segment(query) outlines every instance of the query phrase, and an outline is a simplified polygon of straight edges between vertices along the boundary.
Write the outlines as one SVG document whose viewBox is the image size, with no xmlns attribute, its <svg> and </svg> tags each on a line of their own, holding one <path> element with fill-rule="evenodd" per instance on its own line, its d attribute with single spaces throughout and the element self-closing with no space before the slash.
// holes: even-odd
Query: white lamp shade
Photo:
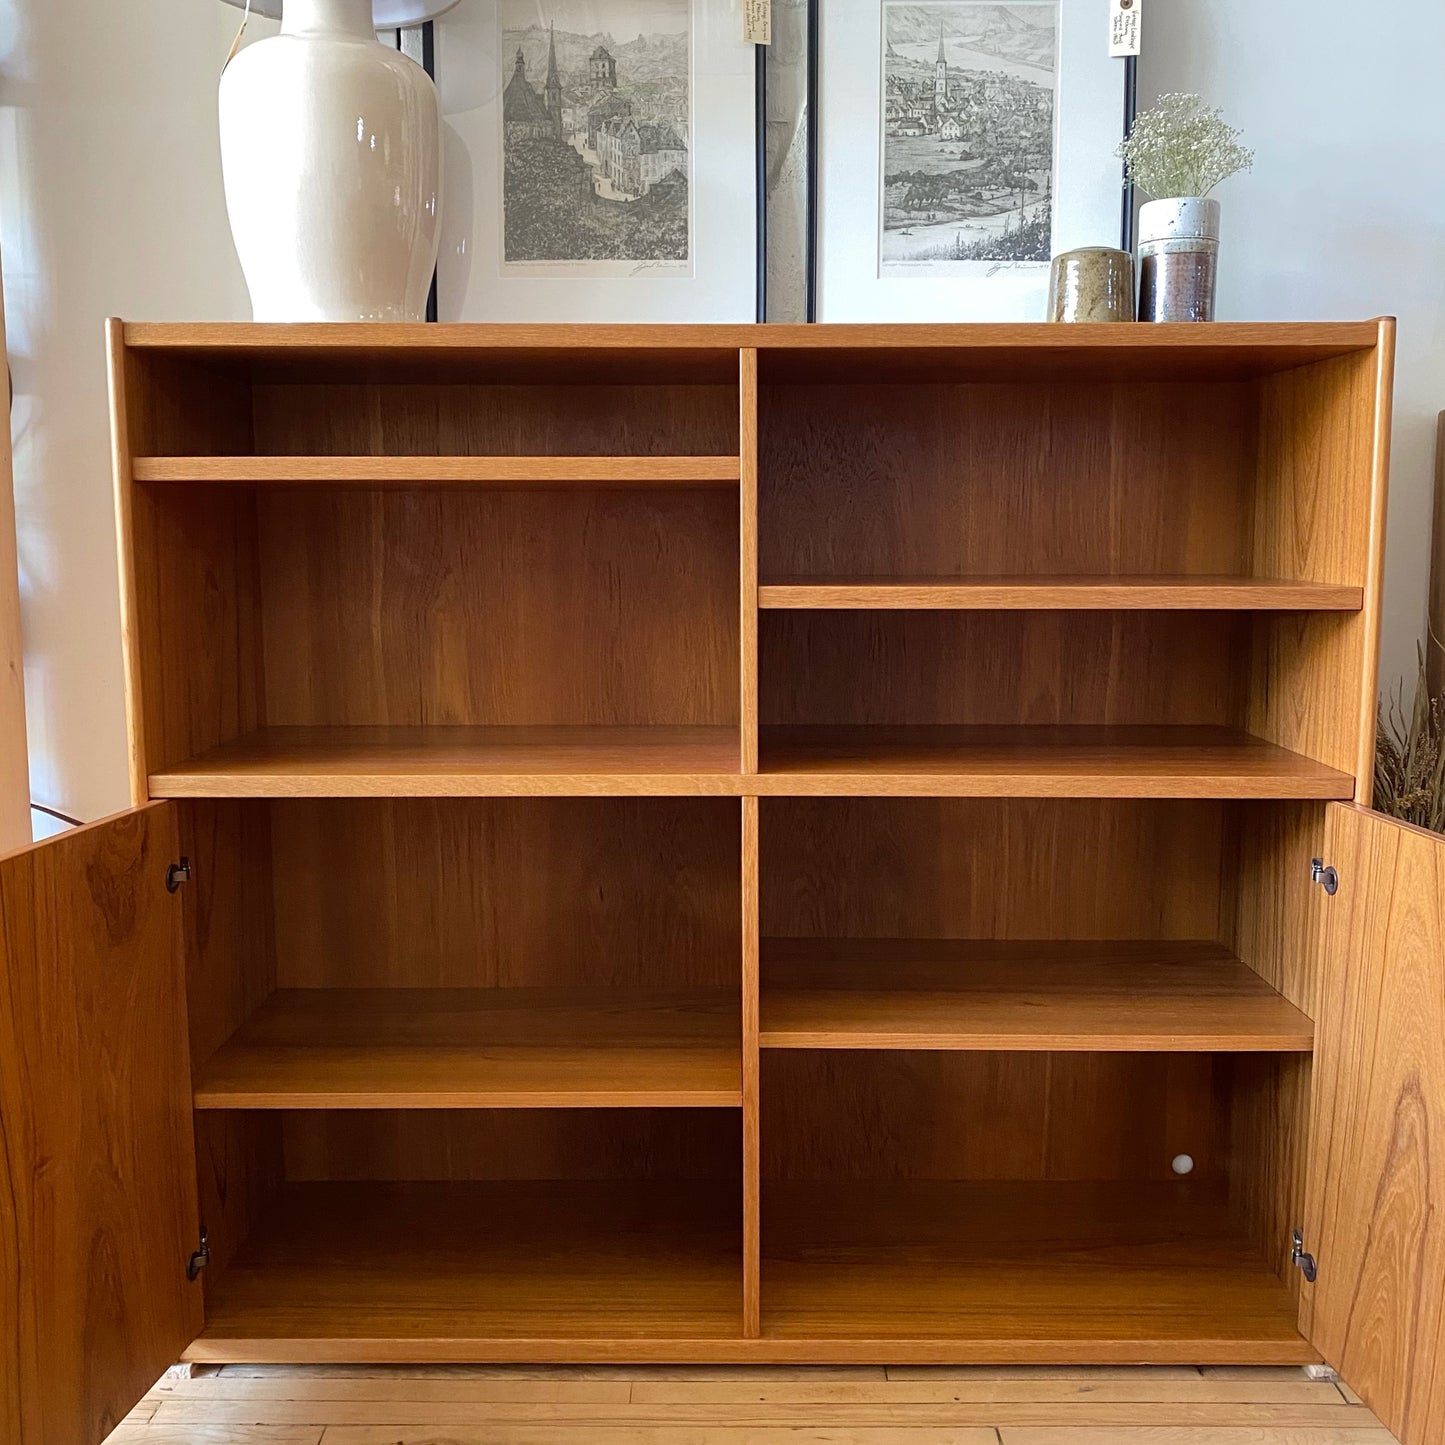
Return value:
<svg viewBox="0 0 1445 1445">
<path fill-rule="evenodd" d="M 374 26 L 379 30 L 415 26 L 438 17 L 454 7 L 460 0 L 373 0 Z M 251 0 L 251 13 L 273 19 L 281 19 L 283 0 Z M 244 8 L 245 0 L 227 0 L 238 8 Z"/>
</svg>

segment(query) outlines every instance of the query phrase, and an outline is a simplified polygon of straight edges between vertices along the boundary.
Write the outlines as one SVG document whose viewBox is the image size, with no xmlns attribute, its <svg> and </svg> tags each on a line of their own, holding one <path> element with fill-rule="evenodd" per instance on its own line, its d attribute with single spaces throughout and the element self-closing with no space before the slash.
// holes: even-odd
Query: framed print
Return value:
<svg viewBox="0 0 1445 1445">
<path fill-rule="evenodd" d="M 822 321 L 1014 321 L 1043 319 L 1051 255 L 1080 246 L 1119 246 L 1124 217 L 1122 167 L 1116 152 L 1124 129 L 1128 65 L 1108 55 L 1109 0 L 820 0 L 817 257 L 818 315 Z"/>
<path fill-rule="evenodd" d="M 759 303 L 758 152 L 754 46 L 744 42 L 742 0 L 465 0 L 438 31 L 438 84 L 449 134 L 442 249 L 438 273 L 439 314 L 446 321 L 731 322 L 754 320 Z"/>
</svg>

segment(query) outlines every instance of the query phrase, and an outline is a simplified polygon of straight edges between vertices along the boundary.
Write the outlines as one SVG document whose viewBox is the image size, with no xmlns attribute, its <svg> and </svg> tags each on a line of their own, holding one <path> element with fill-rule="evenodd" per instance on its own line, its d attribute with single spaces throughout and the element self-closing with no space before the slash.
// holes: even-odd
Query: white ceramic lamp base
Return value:
<svg viewBox="0 0 1445 1445">
<path fill-rule="evenodd" d="M 220 130 L 226 198 L 232 230 L 257 321 L 421 321 L 437 257 L 440 202 L 440 112 L 434 84 L 419 65 L 375 40 L 371 0 L 285 0 L 281 34 L 242 49 L 227 67 L 220 84 Z"/>
</svg>

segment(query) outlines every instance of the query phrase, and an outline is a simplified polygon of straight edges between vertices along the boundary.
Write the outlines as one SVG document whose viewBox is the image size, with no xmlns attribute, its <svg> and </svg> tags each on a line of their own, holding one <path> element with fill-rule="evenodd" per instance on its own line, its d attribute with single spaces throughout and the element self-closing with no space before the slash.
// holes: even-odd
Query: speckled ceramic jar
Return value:
<svg viewBox="0 0 1445 1445">
<path fill-rule="evenodd" d="M 1055 322 L 1081 323 L 1092 322 L 1127 322 L 1135 319 L 1133 258 L 1125 251 L 1108 248 L 1084 248 L 1062 253 L 1054 258 L 1050 272 L 1049 319 Z"/>
</svg>

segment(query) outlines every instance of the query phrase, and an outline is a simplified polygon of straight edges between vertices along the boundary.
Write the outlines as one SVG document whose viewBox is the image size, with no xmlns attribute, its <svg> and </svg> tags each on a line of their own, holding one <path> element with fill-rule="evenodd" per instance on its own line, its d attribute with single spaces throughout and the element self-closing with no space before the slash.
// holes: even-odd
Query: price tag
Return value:
<svg viewBox="0 0 1445 1445">
<path fill-rule="evenodd" d="M 771 44 L 771 0 L 743 0 L 744 16 L 744 42 L 765 45 Z M 1139 0 L 1132 0 L 1136 5 Z"/>
<path fill-rule="evenodd" d="M 1136 56 L 1140 54 L 1142 0 L 1110 0 L 1110 30 L 1109 51 L 1110 57 L 1121 57 Z"/>
</svg>

